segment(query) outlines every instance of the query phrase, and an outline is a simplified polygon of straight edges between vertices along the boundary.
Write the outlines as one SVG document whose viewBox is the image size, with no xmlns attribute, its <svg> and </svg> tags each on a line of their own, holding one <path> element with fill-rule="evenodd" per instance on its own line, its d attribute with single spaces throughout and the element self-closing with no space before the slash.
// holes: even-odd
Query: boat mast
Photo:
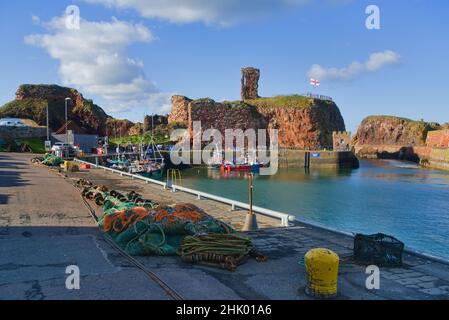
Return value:
<svg viewBox="0 0 449 320">
<path fill-rule="evenodd" d="M 151 135 L 148 146 L 147 147 L 145 157 L 146 157 L 150 148 L 150 146 L 153 154 L 153 159 L 150 159 L 154 161 L 161 160 L 163 164 L 164 160 L 164 159 L 159 149 L 155 146 L 154 133 L 154 114 L 152 114 L 151 117 Z"/>
<path fill-rule="evenodd" d="M 144 151 L 144 128 L 145 118 L 145 114 L 143 114 L 143 119 L 141 135 L 140 148 L 140 161 L 141 161 L 145 160 Z"/>
</svg>

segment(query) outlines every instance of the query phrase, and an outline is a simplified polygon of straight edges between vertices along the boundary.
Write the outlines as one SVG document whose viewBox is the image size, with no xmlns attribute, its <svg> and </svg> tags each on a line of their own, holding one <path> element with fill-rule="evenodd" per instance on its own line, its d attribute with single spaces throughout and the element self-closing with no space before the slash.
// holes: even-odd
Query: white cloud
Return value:
<svg viewBox="0 0 449 320">
<path fill-rule="evenodd" d="M 398 63 L 400 59 L 400 55 L 399 54 L 389 50 L 382 52 L 378 52 L 371 54 L 368 60 L 365 65 L 367 70 L 372 71 L 376 71 L 380 69 L 385 65 Z"/>
<path fill-rule="evenodd" d="M 258 17 L 267 14 L 272 14 L 273 12 L 285 10 L 310 2 L 312 0 L 207 0 L 84 0 L 90 3 L 98 3 L 110 7 L 121 9 L 131 9 L 135 10 L 142 16 L 146 18 L 157 18 L 176 23 L 181 23 L 202 22 L 208 24 L 212 23 L 226 26 L 238 22 Z"/>
<path fill-rule="evenodd" d="M 148 28 L 141 24 L 134 24 L 118 20 L 114 18 L 109 22 L 98 22 L 82 20 L 79 29 L 66 28 L 64 16 L 54 18 L 49 22 L 40 24 L 46 28 L 46 33 L 29 35 L 25 37 L 25 43 L 45 48 L 52 58 L 59 60 L 59 73 L 64 85 L 73 86 L 83 93 L 97 95 L 104 101 L 106 111 L 123 111 L 130 110 L 135 106 L 148 106 L 147 114 L 166 105 L 159 97 L 163 96 L 152 81 L 146 79 L 142 61 L 128 57 L 126 50 L 129 45 L 136 43 L 146 43 L 154 40 L 154 36 Z M 159 105 L 155 105 L 154 95 L 158 96 Z M 170 100 L 166 96 L 166 101 Z"/>
<path fill-rule="evenodd" d="M 372 53 L 369 57 L 368 60 L 363 63 L 357 62 L 352 62 L 349 66 L 341 68 L 325 68 L 318 64 L 312 65 L 307 74 L 308 77 L 315 78 L 321 80 L 349 80 L 353 79 L 359 75 L 364 73 L 377 71 L 388 65 L 398 63 L 401 57 L 398 53 L 388 50 L 385 51 Z"/>
<path fill-rule="evenodd" d="M 32 15 L 31 20 L 32 18 L 32 23 L 35 25 L 39 25 L 40 23 L 40 18 L 38 16 L 34 15 Z"/>
</svg>

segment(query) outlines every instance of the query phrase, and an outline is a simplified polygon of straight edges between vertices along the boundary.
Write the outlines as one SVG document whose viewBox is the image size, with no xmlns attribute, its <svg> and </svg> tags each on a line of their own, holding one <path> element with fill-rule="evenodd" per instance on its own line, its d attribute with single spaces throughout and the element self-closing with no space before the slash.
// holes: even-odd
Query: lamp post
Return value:
<svg viewBox="0 0 449 320">
<path fill-rule="evenodd" d="M 65 99 L 65 123 L 66 145 L 67 150 L 66 152 L 66 156 L 67 158 L 68 148 L 68 106 L 68 101 L 72 99 L 67 97 Z"/>
<path fill-rule="evenodd" d="M 49 139 L 49 112 L 48 103 L 47 101 L 46 110 L 46 128 L 47 138 L 47 142 Z"/>
<path fill-rule="evenodd" d="M 49 110 L 48 103 L 47 101 L 46 108 L 46 140 L 44 144 L 44 147 L 46 152 L 51 150 L 50 134 L 49 131 Z"/>
</svg>

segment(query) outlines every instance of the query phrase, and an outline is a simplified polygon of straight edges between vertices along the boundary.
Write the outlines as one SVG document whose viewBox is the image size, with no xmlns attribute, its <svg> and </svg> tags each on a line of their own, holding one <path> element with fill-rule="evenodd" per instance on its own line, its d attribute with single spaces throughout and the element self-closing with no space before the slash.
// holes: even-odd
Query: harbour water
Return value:
<svg viewBox="0 0 449 320">
<path fill-rule="evenodd" d="M 303 169 L 280 169 L 275 176 L 254 176 L 254 204 L 260 206 L 287 213 L 340 230 L 349 232 L 374 233 L 381 232 L 392 235 L 405 243 L 407 247 L 449 259 L 449 172 L 422 168 L 412 163 L 390 160 L 361 160 L 359 169 L 351 170 L 314 170 L 306 173 Z M 182 171 L 183 185 L 195 189 L 241 201 L 247 201 L 248 197 L 247 173 L 224 174 L 219 171 L 205 168 L 191 168 Z"/>
</svg>

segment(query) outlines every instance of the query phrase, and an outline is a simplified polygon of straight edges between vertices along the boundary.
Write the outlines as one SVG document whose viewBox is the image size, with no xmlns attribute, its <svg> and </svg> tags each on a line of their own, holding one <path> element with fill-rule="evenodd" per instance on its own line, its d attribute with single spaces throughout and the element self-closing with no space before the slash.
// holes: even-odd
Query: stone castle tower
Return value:
<svg viewBox="0 0 449 320">
<path fill-rule="evenodd" d="M 241 68 L 241 75 L 242 73 L 241 82 L 241 100 L 258 98 L 258 83 L 260 76 L 260 70 L 252 67 Z"/>
</svg>

